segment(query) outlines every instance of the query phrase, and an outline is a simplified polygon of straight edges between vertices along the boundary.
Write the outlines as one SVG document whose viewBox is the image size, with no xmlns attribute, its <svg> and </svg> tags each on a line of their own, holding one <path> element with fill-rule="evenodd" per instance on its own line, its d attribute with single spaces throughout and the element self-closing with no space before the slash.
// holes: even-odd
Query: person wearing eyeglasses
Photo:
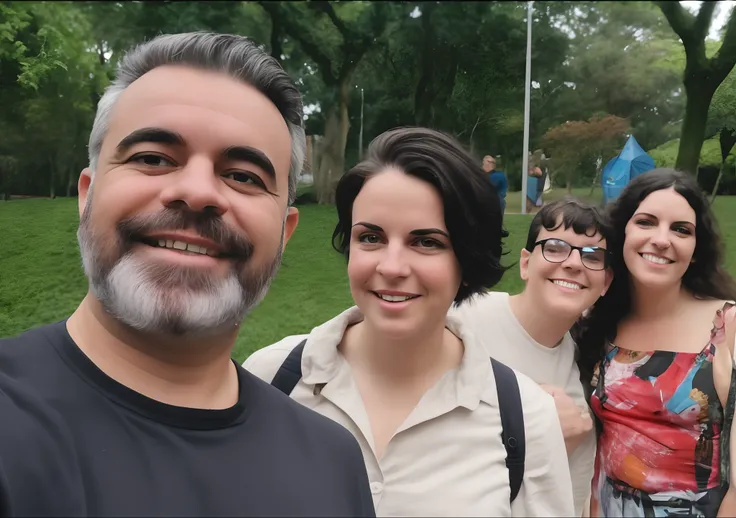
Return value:
<svg viewBox="0 0 736 518">
<path fill-rule="evenodd" d="M 576 516 L 581 516 L 587 506 L 594 466 L 596 442 L 592 419 L 576 362 L 576 346 L 569 331 L 577 320 L 607 291 L 613 277 L 606 245 L 612 231 L 604 214 L 595 207 L 572 198 L 566 198 L 544 206 L 534 217 L 531 223 L 526 244 L 520 255 L 520 275 L 525 284 L 523 291 L 516 295 L 500 292 L 489 292 L 476 296 L 465 304 L 451 310 L 485 345 L 491 356 L 530 377 L 554 397 L 567 451 L 574 492 Z"/>
</svg>

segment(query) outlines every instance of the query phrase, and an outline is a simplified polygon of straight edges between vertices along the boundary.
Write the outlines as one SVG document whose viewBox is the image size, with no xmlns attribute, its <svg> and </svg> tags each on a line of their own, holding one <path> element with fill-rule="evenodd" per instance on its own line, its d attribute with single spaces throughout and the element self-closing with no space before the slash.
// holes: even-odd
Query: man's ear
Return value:
<svg viewBox="0 0 736 518">
<path fill-rule="evenodd" d="M 520 276 L 522 280 L 526 282 L 528 279 L 528 266 L 531 255 L 529 251 L 523 248 L 520 253 Z"/>
<path fill-rule="evenodd" d="M 609 289 L 614 277 L 613 269 L 609 267 L 607 267 L 605 273 L 605 281 L 604 288 L 601 294 L 601 297 L 605 295 Z"/>
<path fill-rule="evenodd" d="M 284 242 L 284 247 L 292 235 L 298 224 L 299 218 L 299 212 L 297 208 L 293 207 L 289 207 L 287 210 L 287 214 L 284 229 Z"/>
<path fill-rule="evenodd" d="M 78 208 L 80 219 L 85 209 L 89 192 L 92 182 L 92 171 L 88 168 L 82 169 L 82 171 L 78 180 Z"/>
</svg>

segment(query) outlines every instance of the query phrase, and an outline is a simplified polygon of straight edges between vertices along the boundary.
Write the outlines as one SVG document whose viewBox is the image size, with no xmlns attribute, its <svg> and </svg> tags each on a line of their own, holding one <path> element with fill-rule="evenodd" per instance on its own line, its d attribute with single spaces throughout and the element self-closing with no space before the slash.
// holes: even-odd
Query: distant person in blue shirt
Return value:
<svg viewBox="0 0 736 518">
<path fill-rule="evenodd" d="M 490 155 L 484 156 L 482 165 L 485 172 L 489 173 L 489 179 L 491 183 L 496 190 L 500 199 L 502 214 L 505 212 L 506 204 L 506 197 L 508 189 L 508 184 L 505 172 L 496 170 L 496 159 Z M 508 232 L 503 229 L 502 234 L 503 238 L 508 236 Z"/>
</svg>

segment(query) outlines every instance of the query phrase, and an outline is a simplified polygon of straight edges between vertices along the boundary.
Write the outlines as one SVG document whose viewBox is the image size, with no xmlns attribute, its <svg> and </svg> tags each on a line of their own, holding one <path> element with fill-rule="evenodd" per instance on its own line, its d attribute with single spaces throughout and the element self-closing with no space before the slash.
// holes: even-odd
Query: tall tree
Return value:
<svg viewBox="0 0 736 518">
<path fill-rule="evenodd" d="M 629 119 L 637 139 L 645 148 L 656 146 L 672 138 L 671 124 L 680 119 L 684 105 L 683 101 L 681 75 L 684 65 L 684 52 L 661 12 L 654 4 L 647 2 L 592 2 L 576 3 L 573 11 L 559 17 L 558 22 L 567 26 L 574 36 L 565 64 L 554 74 L 550 75 L 551 82 L 534 91 L 534 113 L 540 118 L 539 125 L 551 127 L 567 120 L 584 120 L 598 113 L 606 113 Z"/>
<path fill-rule="evenodd" d="M 658 0 L 657 4 L 666 17 L 671 27 L 681 40 L 686 54 L 686 62 L 683 80 L 686 96 L 686 105 L 676 165 L 678 169 L 697 174 L 698 159 L 705 135 L 709 105 L 716 90 L 731 71 L 736 63 L 736 10 L 732 11 L 727 23 L 721 47 L 712 57 L 708 58 L 706 52 L 706 40 L 717 1 L 703 1 L 696 16 L 690 13 L 678 2 Z"/>
<path fill-rule="evenodd" d="M 604 160 L 612 156 L 630 129 L 628 121 L 619 117 L 610 115 L 603 117 L 594 116 L 587 121 L 572 121 L 566 122 L 549 130 L 542 139 L 543 145 L 552 151 L 553 162 L 555 166 L 553 174 L 560 172 L 564 172 L 567 191 L 571 192 L 575 173 L 579 168 L 581 164 L 594 162 L 598 159 Z"/>
<path fill-rule="evenodd" d="M 301 3 L 261 1 L 260 5 L 271 17 L 273 30 L 281 31 L 298 42 L 303 52 L 309 56 L 330 95 L 322 109 L 325 113 L 325 126 L 319 151 L 319 162 L 314 172 L 318 203 L 333 203 L 336 184 L 345 169 L 345 153 L 349 124 L 349 112 L 350 96 L 354 89 L 353 81 L 355 72 L 362 58 L 382 37 L 395 12 L 406 7 L 400 3 L 396 6 L 388 3 L 352 2 L 348 3 L 320 1 Z M 272 48 L 278 48 L 272 43 Z"/>
<path fill-rule="evenodd" d="M 386 45 L 378 47 L 364 59 L 358 70 L 356 82 L 369 84 L 366 93 L 366 134 L 373 135 L 399 125 L 414 124 L 428 126 L 451 133 L 479 153 L 486 153 L 521 156 L 521 139 L 523 127 L 523 114 L 526 29 L 526 7 L 515 3 L 483 2 L 419 3 L 413 12 L 392 29 Z M 535 80 L 550 73 L 564 62 L 568 37 L 554 24 L 553 15 L 563 9 L 571 9 L 570 4 L 541 2 L 534 5 L 532 68 Z"/>
<path fill-rule="evenodd" d="M 89 23 L 79 4 L 69 3 L 39 2 L 22 4 L 26 9 L 26 22 L 15 36 L 15 47 L 23 51 L 8 59 L 8 55 L 0 56 L 0 81 L 3 85 L 3 95 L 0 104 L 0 125 L 3 129 L 4 137 L 0 143 L 0 156 L 12 156 L 12 160 L 3 159 L 4 168 L 23 172 L 3 181 L 5 191 L 10 191 L 14 185 L 19 191 L 39 194 L 45 192 L 54 197 L 58 188 L 67 187 L 84 164 L 86 154 L 85 141 L 93 111 L 91 92 L 101 87 L 94 54 L 87 51 L 91 44 Z"/>
<path fill-rule="evenodd" d="M 204 30 L 245 34 L 261 44 L 268 16 L 256 5 L 243 2 L 215 2 L 183 3 L 161 2 L 0 2 L 0 133 L 0 194 L 73 194 L 78 173 L 87 162 L 86 144 L 98 99 L 111 79 L 115 64 L 124 50 L 158 34 Z"/>
</svg>

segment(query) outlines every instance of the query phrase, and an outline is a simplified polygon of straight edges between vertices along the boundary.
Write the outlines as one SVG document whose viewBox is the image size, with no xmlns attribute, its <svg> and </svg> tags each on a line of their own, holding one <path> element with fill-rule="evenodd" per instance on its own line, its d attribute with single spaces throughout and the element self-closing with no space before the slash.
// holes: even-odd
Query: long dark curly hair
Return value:
<svg viewBox="0 0 736 518">
<path fill-rule="evenodd" d="M 606 342 L 615 340 L 618 325 L 631 311 L 632 306 L 629 273 L 623 258 L 623 250 L 626 226 L 642 201 L 651 193 L 659 190 L 672 188 L 685 198 L 696 214 L 694 262 L 689 266 L 682 278 L 682 286 L 697 298 L 708 299 L 733 300 L 736 296 L 736 283 L 723 267 L 723 248 L 717 224 L 705 195 L 693 176 L 673 169 L 660 168 L 648 172 L 632 180 L 617 199 L 608 208 L 608 216 L 613 229 L 613 238 L 607 244 L 612 260 L 614 279 L 606 295 L 600 298 L 586 315 L 577 322 L 572 331 L 578 347 L 578 364 L 583 385 L 589 389 L 595 365 L 603 356 Z"/>
</svg>

